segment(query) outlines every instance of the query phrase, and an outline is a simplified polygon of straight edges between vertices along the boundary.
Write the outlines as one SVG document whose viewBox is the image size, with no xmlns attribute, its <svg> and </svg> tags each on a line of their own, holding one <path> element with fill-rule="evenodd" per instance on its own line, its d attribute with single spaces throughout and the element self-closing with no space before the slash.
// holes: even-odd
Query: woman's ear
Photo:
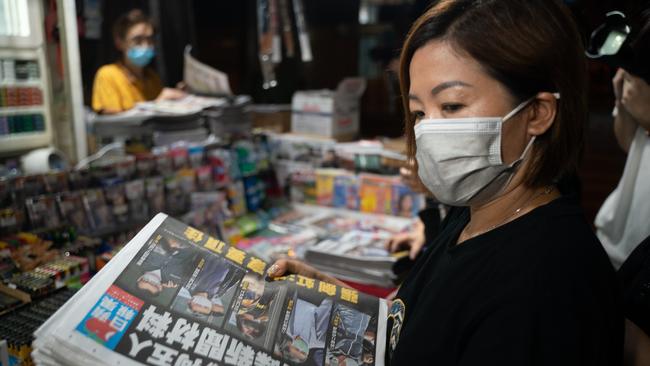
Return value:
<svg viewBox="0 0 650 366">
<path fill-rule="evenodd" d="M 555 119 L 557 113 L 558 99 L 554 93 L 546 92 L 539 92 L 536 96 L 531 109 L 528 115 L 528 126 L 527 131 L 529 135 L 538 136 L 544 134 L 552 125 Z"/>
</svg>

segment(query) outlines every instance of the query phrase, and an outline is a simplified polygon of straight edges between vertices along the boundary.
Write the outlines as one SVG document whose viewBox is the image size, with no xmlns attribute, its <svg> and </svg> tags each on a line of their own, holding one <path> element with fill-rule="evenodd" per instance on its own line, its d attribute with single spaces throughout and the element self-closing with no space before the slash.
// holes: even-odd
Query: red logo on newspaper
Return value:
<svg viewBox="0 0 650 366">
<path fill-rule="evenodd" d="M 107 291 L 106 294 L 121 302 L 123 304 L 128 306 L 137 311 L 140 311 L 144 303 L 142 300 L 126 292 L 120 288 L 112 284 Z"/>
</svg>

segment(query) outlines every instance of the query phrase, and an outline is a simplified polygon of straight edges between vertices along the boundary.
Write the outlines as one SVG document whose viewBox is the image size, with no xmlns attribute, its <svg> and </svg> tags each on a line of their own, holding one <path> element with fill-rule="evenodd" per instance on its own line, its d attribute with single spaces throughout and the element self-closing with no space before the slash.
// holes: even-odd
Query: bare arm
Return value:
<svg viewBox="0 0 650 366">
<path fill-rule="evenodd" d="M 277 261 L 268 269 L 267 274 L 269 278 L 275 278 L 291 274 L 296 274 L 326 282 L 343 287 L 349 287 L 347 284 L 333 277 L 323 273 L 312 267 L 300 261 L 291 259 L 281 259 Z"/>
<path fill-rule="evenodd" d="M 634 118 L 625 108 L 622 104 L 617 102 L 617 112 L 614 118 L 614 132 L 619 145 L 626 153 L 628 152 L 638 126 L 638 122 Z"/>
</svg>

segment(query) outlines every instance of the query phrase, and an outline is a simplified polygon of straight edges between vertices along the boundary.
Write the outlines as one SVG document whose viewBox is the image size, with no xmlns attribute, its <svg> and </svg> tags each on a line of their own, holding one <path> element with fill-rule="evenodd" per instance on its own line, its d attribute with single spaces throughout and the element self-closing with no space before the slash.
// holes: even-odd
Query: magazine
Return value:
<svg viewBox="0 0 650 366">
<path fill-rule="evenodd" d="M 304 260 L 318 269 L 342 279 L 358 283 L 369 284 L 387 288 L 394 287 L 396 281 L 410 266 L 408 252 L 389 253 L 385 248 L 386 242 L 394 235 L 401 232 L 412 230 L 415 223 L 414 219 L 399 217 L 364 213 L 345 210 L 305 205 L 293 205 L 296 210 L 315 213 L 305 219 L 301 220 L 300 224 L 309 226 L 315 229 L 320 233 L 318 242 L 304 249 L 302 255 Z"/>
<path fill-rule="evenodd" d="M 36 364 L 45 365 L 316 365 L 384 365 L 387 308 L 385 301 L 353 290 L 302 276 L 290 275 L 274 280 L 264 277 L 269 263 L 163 214 L 158 214 L 87 284 L 44 324 L 35 334 L 33 358 Z"/>
<path fill-rule="evenodd" d="M 396 234 L 413 229 L 416 220 L 408 218 L 364 213 L 342 209 L 311 205 L 293 204 L 291 209 L 272 219 L 266 228 L 238 241 L 238 246 L 268 262 L 282 258 L 298 258 L 323 271 L 339 278 L 360 284 L 373 285 L 385 288 L 394 288 L 401 275 L 410 268 L 412 264 L 406 251 L 392 254 L 385 249 L 385 245 L 390 238 Z"/>
</svg>

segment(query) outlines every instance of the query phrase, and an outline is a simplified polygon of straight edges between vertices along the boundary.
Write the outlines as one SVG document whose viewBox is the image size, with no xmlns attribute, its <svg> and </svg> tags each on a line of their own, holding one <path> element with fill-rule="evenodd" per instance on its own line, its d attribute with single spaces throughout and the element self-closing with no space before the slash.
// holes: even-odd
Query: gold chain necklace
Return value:
<svg viewBox="0 0 650 366">
<path fill-rule="evenodd" d="M 542 191 L 534 195 L 525 201 L 520 207 L 515 210 L 509 215 L 499 222 L 485 229 L 478 232 L 474 233 L 463 240 L 464 241 L 468 240 L 481 235 L 490 231 L 506 223 L 511 219 L 521 212 L 529 203 L 542 196 L 550 194 L 555 188 L 554 186 L 549 186 Z"/>
</svg>

